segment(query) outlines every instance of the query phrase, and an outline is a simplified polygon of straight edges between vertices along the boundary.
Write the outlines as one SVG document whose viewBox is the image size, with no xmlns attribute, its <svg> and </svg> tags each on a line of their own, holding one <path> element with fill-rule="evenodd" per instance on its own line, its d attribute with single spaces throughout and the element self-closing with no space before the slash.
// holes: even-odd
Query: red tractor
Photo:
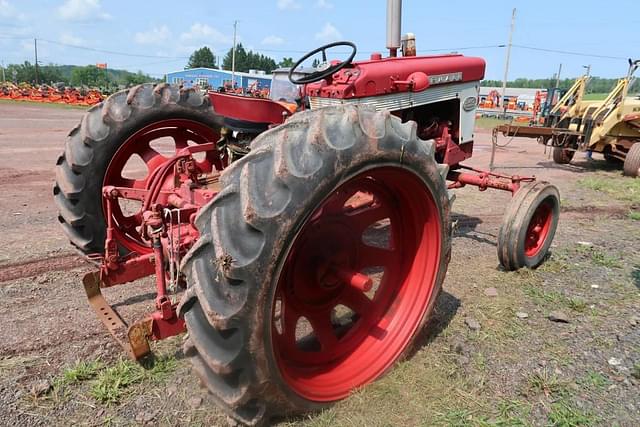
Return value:
<svg viewBox="0 0 640 427">
<path fill-rule="evenodd" d="M 462 166 L 471 155 L 479 84 L 486 66 L 482 59 L 459 55 L 417 56 L 408 48 L 398 57 L 400 23 L 391 19 L 390 57 L 373 54 L 369 60 L 354 61 L 356 46 L 346 41 L 325 45 L 304 56 L 289 72 L 274 74 L 270 100 L 146 84 L 115 94 L 91 108 L 70 135 L 57 163 L 54 193 L 62 226 L 75 247 L 99 264 L 99 270 L 84 277 L 84 285 L 91 305 L 118 342 L 135 360 L 149 354 L 149 340 L 159 340 L 188 331 L 183 350 L 221 407 L 236 420 L 253 426 L 277 415 L 314 410 L 348 396 L 351 391 L 377 379 L 410 350 L 414 340 L 427 321 L 439 294 L 451 255 L 450 190 L 468 185 L 510 191 L 513 195 L 498 236 L 498 257 L 505 270 L 539 266 L 547 254 L 558 223 L 559 197 L 556 187 L 527 177 L 499 175 Z M 100 290 L 156 275 L 156 311 L 129 326 L 107 302 Z M 348 60 L 328 62 L 327 48 L 351 48 Z M 303 61 L 320 53 L 323 59 L 316 69 L 300 71 Z M 400 2 L 390 1 L 391 16 L 400 17 Z"/>
</svg>

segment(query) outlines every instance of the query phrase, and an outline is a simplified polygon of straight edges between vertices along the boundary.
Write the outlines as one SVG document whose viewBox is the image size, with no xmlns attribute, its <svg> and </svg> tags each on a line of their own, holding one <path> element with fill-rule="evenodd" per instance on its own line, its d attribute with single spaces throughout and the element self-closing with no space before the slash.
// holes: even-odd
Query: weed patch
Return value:
<svg viewBox="0 0 640 427">
<path fill-rule="evenodd" d="M 559 427 L 569 427 L 590 426 L 597 422 L 597 418 L 590 413 L 580 410 L 564 400 L 561 400 L 552 404 L 550 412 L 548 416 L 551 425 Z"/>
</svg>

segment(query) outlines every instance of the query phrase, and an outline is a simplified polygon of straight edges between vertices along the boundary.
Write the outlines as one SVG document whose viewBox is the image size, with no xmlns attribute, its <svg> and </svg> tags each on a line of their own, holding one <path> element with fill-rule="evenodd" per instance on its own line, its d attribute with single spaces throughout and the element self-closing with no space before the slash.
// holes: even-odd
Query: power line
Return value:
<svg viewBox="0 0 640 427">
<path fill-rule="evenodd" d="M 605 59 L 609 59 L 628 60 L 624 57 L 604 55 L 594 54 L 589 54 L 580 52 L 560 50 L 544 48 L 515 44 L 512 45 L 518 48 L 536 51 L 564 54 L 576 56 L 587 57 L 600 58 Z"/>
<path fill-rule="evenodd" d="M 137 54 L 122 52 L 108 50 L 90 47 L 85 46 L 81 46 L 59 42 L 54 41 L 46 39 L 38 39 L 41 41 L 48 43 L 77 49 L 103 53 L 130 57 L 168 59 L 188 59 L 188 57 L 169 56 L 155 55 L 141 54 Z"/>
</svg>

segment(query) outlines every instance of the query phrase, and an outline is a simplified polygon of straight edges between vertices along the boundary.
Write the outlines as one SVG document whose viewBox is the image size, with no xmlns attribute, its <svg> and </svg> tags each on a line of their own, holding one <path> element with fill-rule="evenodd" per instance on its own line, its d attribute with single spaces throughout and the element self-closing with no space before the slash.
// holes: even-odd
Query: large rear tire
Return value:
<svg viewBox="0 0 640 427">
<path fill-rule="evenodd" d="M 449 202 L 444 176 L 448 167 L 435 163 L 433 142 L 417 139 L 415 122 L 403 124 L 393 115 L 349 106 L 297 113 L 284 124 L 259 136 L 253 143 L 251 153 L 226 169 L 222 177 L 223 190 L 200 212 L 196 222 L 202 236 L 187 255 L 183 265 L 188 287 L 180 308 L 189 330 L 184 350 L 219 405 L 233 418 L 247 425 L 266 423 L 271 417 L 315 410 L 348 396 L 352 390 L 375 380 L 406 354 L 431 314 L 450 260 Z"/>
<path fill-rule="evenodd" d="M 151 165 L 159 164 L 158 152 L 149 147 L 150 131 L 163 132 L 153 125 L 181 119 L 184 123 L 195 123 L 194 127 L 201 129 L 200 133 L 221 127 L 221 119 L 213 113 L 208 97 L 194 90 L 182 90 L 167 84 L 144 84 L 115 94 L 89 109 L 78 126 L 69 133 L 64 152 L 59 157 L 56 164 L 56 180 L 53 190 L 54 197 L 58 210 L 58 219 L 72 244 L 84 254 L 103 253 L 106 229 L 102 192 L 103 185 L 118 185 L 125 186 L 121 176 L 122 170 L 116 170 L 107 175 L 113 158 L 118 152 L 121 159 L 117 167 L 121 169 L 133 154 L 146 159 L 149 153 L 155 160 L 146 163 L 150 173 Z M 130 236 L 136 233 L 134 223 L 130 235 L 117 239 L 123 252 L 143 251 L 145 247 Z M 114 177 L 115 182 L 105 182 L 105 175 Z M 144 185 L 144 178 L 135 183 Z"/>
<path fill-rule="evenodd" d="M 640 142 L 635 142 L 631 147 L 627 153 L 624 163 L 624 175 L 632 177 L 636 177 L 640 176 Z"/>
</svg>

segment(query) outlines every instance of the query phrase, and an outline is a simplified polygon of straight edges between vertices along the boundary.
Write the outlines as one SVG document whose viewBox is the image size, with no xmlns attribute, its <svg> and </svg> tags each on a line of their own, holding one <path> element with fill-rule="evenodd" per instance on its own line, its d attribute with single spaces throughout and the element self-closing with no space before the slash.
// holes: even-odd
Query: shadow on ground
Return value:
<svg viewBox="0 0 640 427">
<path fill-rule="evenodd" d="M 480 243 L 485 243 L 493 246 L 497 246 L 496 239 L 497 236 L 489 233 L 480 232 L 476 230 L 477 226 L 484 222 L 481 218 L 470 216 L 463 214 L 455 213 L 451 215 L 451 220 L 454 228 L 453 233 L 453 237 L 461 237 L 470 239 Z"/>
</svg>

